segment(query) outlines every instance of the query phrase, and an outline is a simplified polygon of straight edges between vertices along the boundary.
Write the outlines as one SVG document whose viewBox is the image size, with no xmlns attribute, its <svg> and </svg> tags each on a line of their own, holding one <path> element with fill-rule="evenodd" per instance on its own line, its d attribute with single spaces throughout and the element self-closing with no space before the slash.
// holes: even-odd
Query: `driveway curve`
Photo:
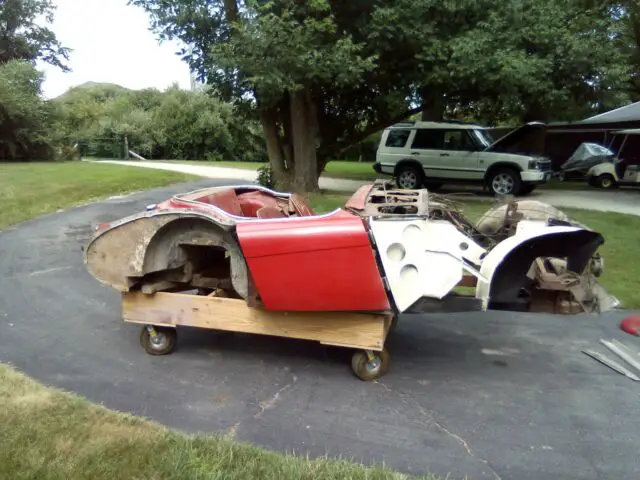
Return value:
<svg viewBox="0 0 640 480">
<path fill-rule="evenodd" d="M 0 361 L 9 362 L 44 383 L 74 391 L 108 407 L 148 417 L 187 432 L 231 432 L 239 439 L 277 450 L 316 455 L 339 455 L 367 463 L 381 462 L 406 473 L 430 472 L 451 478 L 539 480 L 554 479 L 638 478 L 640 469 L 637 458 L 640 431 L 635 424 L 638 410 L 637 385 L 588 358 L 580 350 L 598 347 L 599 338 L 617 337 L 630 344 L 632 340 L 617 329 L 621 311 L 600 317 L 561 317 L 527 314 L 481 313 L 403 317 L 389 345 L 392 356 L 391 372 L 379 382 L 365 383 L 352 376 L 349 366 L 349 351 L 299 341 L 181 329 L 176 353 L 160 358 L 146 355 L 138 343 L 139 328 L 120 322 L 119 294 L 92 279 L 83 266 L 81 250 L 97 223 L 122 217 L 175 192 L 213 184 L 234 183 L 222 180 L 170 187 L 114 199 L 39 218 L 0 233 Z"/>
<path fill-rule="evenodd" d="M 599 211 L 620 213 L 640 216 L 640 189 L 622 189 L 614 191 L 594 190 L 562 190 L 538 189 L 526 197 L 548 203 L 557 207 L 568 207 Z M 247 182 L 254 182 L 256 178 L 256 171 L 214 166 L 205 164 L 201 165 L 156 161 L 137 161 L 99 160 L 99 162 L 173 171 L 214 179 L 230 178 Z M 356 191 L 359 187 L 370 182 L 326 177 L 321 177 L 318 182 L 321 189 L 342 191 L 351 193 Z M 487 200 L 492 197 L 480 194 L 477 187 L 456 186 L 455 190 L 450 188 L 438 193 L 446 193 L 452 197 L 462 200 Z"/>
</svg>

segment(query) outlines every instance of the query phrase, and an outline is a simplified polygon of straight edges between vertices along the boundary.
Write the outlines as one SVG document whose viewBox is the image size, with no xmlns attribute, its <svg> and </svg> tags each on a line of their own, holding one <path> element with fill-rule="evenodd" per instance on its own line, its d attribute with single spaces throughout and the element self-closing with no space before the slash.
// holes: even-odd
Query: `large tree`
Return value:
<svg viewBox="0 0 640 480">
<path fill-rule="evenodd" d="M 344 2 L 321 0 L 298 1 L 292 0 L 129 0 L 150 13 L 152 29 L 162 38 L 179 38 L 193 49 L 182 52 L 186 61 L 223 98 L 234 101 L 239 112 L 254 111 L 261 120 L 270 159 L 278 186 L 307 191 L 317 189 L 317 178 L 330 157 L 390 123 L 422 110 L 425 118 L 441 118 L 446 112 L 493 109 L 497 113 L 544 120 L 581 102 L 596 101 L 601 91 L 613 88 L 621 74 L 611 32 L 613 20 L 606 3 L 593 0 L 355 0 Z"/>
<path fill-rule="evenodd" d="M 42 160 L 51 158 L 53 151 L 49 144 L 49 131 L 50 107 L 48 103 L 41 98 L 41 88 L 43 77 L 33 66 L 27 62 L 13 60 L 0 66 L 0 159 L 7 160 Z"/>
<path fill-rule="evenodd" d="M 32 62 L 39 60 L 58 67 L 65 71 L 69 70 L 65 63 L 69 58 L 70 50 L 62 46 L 52 31 L 47 27 L 42 25 L 37 21 L 42 19 L 51 24 L 56 6 L 49 0 L 1 0 L 0 5 L 0 63 L 5 63 L 11 60 L 20 60 Z"/>
<path fill-rule="evenodd" d="M 619 33 L 616 37 L 619 50 L 624 56 L 630 70 L 626 85 L 626 92 L 632 101 L 640 101 L 640 2 L 637 0 L 625 0 L 619 1 L 613 0 L 611 6 L 612 16 L 618 20 L 621 26 Z"/>
</svg>

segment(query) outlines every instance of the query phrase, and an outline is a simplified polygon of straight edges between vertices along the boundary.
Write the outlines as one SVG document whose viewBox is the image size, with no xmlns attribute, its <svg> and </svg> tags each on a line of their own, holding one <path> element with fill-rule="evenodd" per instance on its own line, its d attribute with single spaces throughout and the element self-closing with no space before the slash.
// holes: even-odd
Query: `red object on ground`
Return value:
<svg viewBox="0 0 640 480">
<path fill-rule="evenodd" d="M 330 215 L 269 220 L 260 222 L 244 222 L 237 224 L 236 231 L 252 277 L 265 308 L 269 310 L 326 311 L 382 311 L 391 309 L 368 234 L 359 216 L 342 210 Z"/>
<path fill-rule="evenodd" d="M 640 336 L 640 314 L 635 314 L 629 316 L 622 320 L 620 324 L 620 328 L 625 332 L 631 335 Z"/>
</svg>

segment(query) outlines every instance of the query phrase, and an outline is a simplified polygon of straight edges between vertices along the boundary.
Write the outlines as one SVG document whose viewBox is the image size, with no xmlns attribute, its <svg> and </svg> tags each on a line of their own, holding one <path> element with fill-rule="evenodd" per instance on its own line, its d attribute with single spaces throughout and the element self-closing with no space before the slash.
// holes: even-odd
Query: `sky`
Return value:
<svg viewBox="0 0 640 480">
<path fill-rule="evenodd" d="M 71 87 L 87 82 L 114 83 L 131 89 L 154 88 L 163 89 L 177 82 L 182 88 L 190 88 L 190 78 L 188 66 L 176 53 L 180 50 L 178 42 L 164 42 L 160 44 L 155 35 L 149 31 L 149 18 L 141 8 L 127 5 L 127 0 L 53 0 L 57 7 L 53 24 L 47 25 L 55 34 L 62 45 L 72 49 L 68 65 L 73 71 L 66 73 L 54 67 L 39 63 L 38 68 L 46 74 L 43 91 L 45 98 L 52 98 L 63 93 Z"/>
</svg>

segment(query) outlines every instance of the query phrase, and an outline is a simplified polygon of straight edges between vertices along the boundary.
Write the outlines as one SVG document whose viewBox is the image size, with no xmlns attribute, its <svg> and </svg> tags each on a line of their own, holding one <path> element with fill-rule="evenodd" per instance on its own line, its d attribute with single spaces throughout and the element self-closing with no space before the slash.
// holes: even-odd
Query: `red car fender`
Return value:
<svg viewBox="0 0 640 480">
<path fill-rule="evenodd" d="M 237 223 L 236 231 L 239 242 L 261 300 L 267 310 L 309 311 L 390 311 L 390 305 L 367 231 L 360 217 L 342 209 L 327 215 L 263 220 Z"/>
</svg>

